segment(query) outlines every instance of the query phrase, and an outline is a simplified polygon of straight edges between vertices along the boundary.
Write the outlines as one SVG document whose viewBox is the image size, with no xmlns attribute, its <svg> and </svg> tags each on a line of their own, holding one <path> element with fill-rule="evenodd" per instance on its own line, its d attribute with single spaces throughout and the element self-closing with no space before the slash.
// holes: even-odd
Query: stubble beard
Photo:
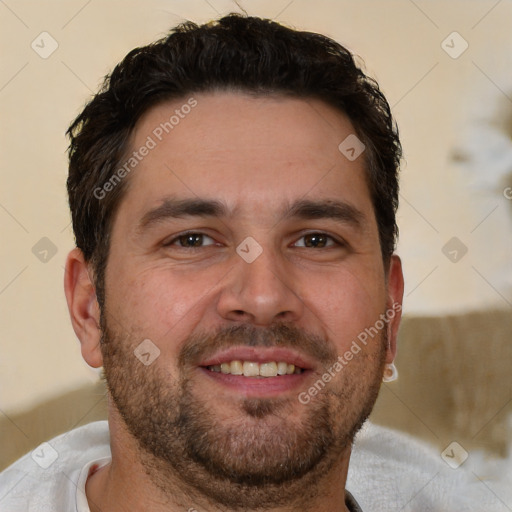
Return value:
<svg viewBox="0 0 512 512">
<path fill-rule="evenodd" d="M 294 503 L 303 509 L 317 495 L 322 478 L 333 469 L 350 447 L 355 435 L 371 412 L 379 391 L 385 354 L 386 338 L 384 330 L 380 339 L 373 340 L 382 347 L 372 358 L 360 351 L 358 363 L 353 361 L 340 372 L 338 386 L 327 386 L 307 405 L 300 404 L 297 398 L 275 399 L 240 398 L 236 404 L 236 413 L 221 420 L 216 413 L 215 404 L 209 404 L 194 391 L 193 364 L 204 352 L 203 348 L 224 346 L 227 339 L 231 345 L 240 344 L 267 346 L 281 345 L 301 349 L 329 367 L 337 355 L 330 346 L 292 327 L 278 325 L 261 332 L 247 325 L 228 328 L 220 334 L 190 338 L 184 344 L 178 360 L 178 375 L 171 375 L 157 360 L 149 366 L 144 365 L 132 354 L 141 338 L 110 331 L 104 320 L 102 343 L 105 377 L 112 400 L 127 429 L 139 446 L 140 462 L 155 485 L 168 495 L 177 488 L 188 495 L 232 510 L 267 509 Z"/>
</svg>

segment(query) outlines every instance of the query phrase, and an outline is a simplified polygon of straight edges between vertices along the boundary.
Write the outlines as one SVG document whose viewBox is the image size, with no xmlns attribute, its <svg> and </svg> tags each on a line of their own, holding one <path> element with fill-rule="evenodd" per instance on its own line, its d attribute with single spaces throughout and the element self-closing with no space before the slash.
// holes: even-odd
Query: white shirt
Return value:
<svg viewBox="0 0 512 512">
<path fill-rule="evenodd" d="M 108 425 L 108 421 L 98 421 L 70 431 L 55 438 L 30 452 L 0 473 L 0 512 L 90 512 L 85 493 L 85 484 L 91 467 L 96 464 L 102 466 L 110 462 L 111 456 Z"/>
<path fill-rule="evenodd" d="M 350 462 L 347 487 L 364 512 L 447 512 L 451 511 L 500 512 L 510 510 L 503 505 L 510 496 L 495 494 L 470 471 L 465 470 L 463 465 L 456 469 L 449 467 L 434 449 L 408 436 L 367 422 L 357 437 Z M 85 484 L 90 470 L 95 464 L 99 467 L 111 462 L 108 421 L 101 421 L 92 423 L 65 433 L 40 446 L 17 461 L 0 474 L 0 512 L 90 512 L 85 493 Z"/>
</svg>

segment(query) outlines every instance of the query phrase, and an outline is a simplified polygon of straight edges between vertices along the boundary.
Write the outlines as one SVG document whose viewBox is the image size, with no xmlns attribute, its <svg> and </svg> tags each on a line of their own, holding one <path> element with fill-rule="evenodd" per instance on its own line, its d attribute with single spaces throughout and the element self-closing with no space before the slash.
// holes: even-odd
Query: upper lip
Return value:
<svg viewBox="0 0 512 512">
<path fill-rule="evenodd" d="M 292 349 L 280 347 L 269 348 L 267 347 L 245 347 L 235 347 L 220 351 L 211 357 L 203 361 L 200 366 L 208 366 L 219 365 L 223 363 L 228 363 L 235 360 L 244 361 L 248 361 L 262 363 L 274 361 L 277 362 L 285 362 L 289 364 L 293 364 L 297 367 L 307 370 L 313 369 L 314 365 L 307 357 Z"/>
</svg>

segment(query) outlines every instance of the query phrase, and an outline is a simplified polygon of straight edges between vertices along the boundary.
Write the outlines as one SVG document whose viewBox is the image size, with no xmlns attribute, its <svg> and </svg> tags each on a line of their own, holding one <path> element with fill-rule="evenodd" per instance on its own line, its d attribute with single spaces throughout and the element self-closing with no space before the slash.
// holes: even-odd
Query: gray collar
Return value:
<svg viewBox="0 0 512 512">
<path fill-rule="evenodd" d="M 345 490 L 345 503 L 348 508 L 350 512 L 362 512 L 362 510 L 357 502 L 354 498 L 349 491 Z"/>
</svg>

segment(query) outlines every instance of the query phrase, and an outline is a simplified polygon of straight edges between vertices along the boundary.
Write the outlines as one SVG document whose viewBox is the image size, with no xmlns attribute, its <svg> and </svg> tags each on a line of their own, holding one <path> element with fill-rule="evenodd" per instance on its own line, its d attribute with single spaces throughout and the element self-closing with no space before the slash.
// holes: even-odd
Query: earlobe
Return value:
<svg viewBox="0 0 512 512">
<path fill-rule="evenodd" d="M 65 271 L 64 284 L 66 298 L 73 328 L 81 344 L 81 350 L 83 358 L 90 366 L 97 368 L 103 365 L 100 347 L 101 332 L 100 327 L 100 310 L 96 296 L 95 287 L 82 253 L 80 249 L 76 248 L 68 254 Z"/>
<path fill-rule="evenodd" d="M 402 315 L 402 307 L 404 288 L 404 281 L 401 260 L 397 254 L 392 254 L 388 273 L 387 286 L 388 299 L 387 306 L 387 315 L 389 319 L 388 328 L 388 341 L 389 343 L 387 352 L 386 363 L 392 363 L 395 358 L 397 350 L 397 339 L 398 331 Z"/>
</svg>

